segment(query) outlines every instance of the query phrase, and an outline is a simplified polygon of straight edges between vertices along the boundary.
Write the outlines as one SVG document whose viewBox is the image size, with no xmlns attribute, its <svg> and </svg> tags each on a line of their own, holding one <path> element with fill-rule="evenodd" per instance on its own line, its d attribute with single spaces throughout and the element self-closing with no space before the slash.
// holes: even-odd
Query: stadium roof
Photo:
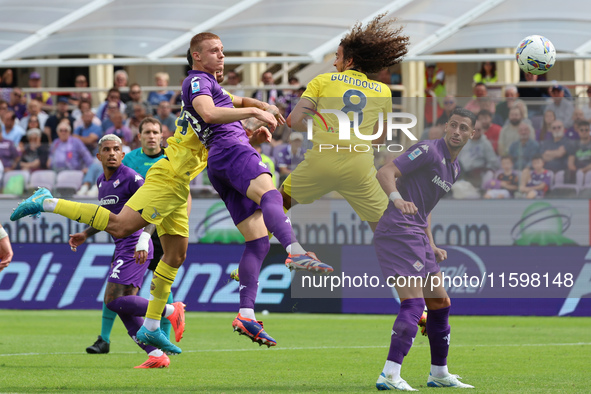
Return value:
<svg viewBox="0 0 591 394">
<path fill-rule="evenodd" d="M 531 34 L 541 34 L 551 39 L 562 58 L 591 58 L 591 2 L 576 0 L 450 0 L 288 0 L 219 0 L 213 1 L 191 0 L 0 0 L 0 65 L 6 67 L 102 63 L 139 64 L 183 63 L 190 37 L 198 32 L 211 31 L 221 36 L 227 52 L 263 51 L 277 55 L 273 60 L 287 60 L 299 62 L 321 62 L 325 55 L 332 53 L 343 35 L 355 21 L 367 21 L 383 11 L 397 18 L 411 39 L 411 51 L 406 60 L 427 60 L 476 61 L 480 59 L 501 60 L 514 55 L 461 55 L 433 56 L 442 53 L 470 52 L 474 54 L 488 50 L 514 47 L 524 37 Z M 92 54 L 113 54 L 115 59 L 88 59 Z M 60 57 L 82 57 L 82 59 L 62 59 L 24 60 L 40 57 Z M 234 61 L 271 61 L 255 56 Z"/>
</svg>

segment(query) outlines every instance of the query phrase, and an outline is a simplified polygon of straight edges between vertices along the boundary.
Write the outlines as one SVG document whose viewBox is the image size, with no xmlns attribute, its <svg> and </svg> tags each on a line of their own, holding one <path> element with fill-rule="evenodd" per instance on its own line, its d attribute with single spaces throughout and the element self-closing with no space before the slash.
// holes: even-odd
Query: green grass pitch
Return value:
<svg viewBox="0 0 591 394">
<path fill-rule="evenodd" d="M 100 311 L 31 311 L 1 310 L 0 315 L 0 392 L 164 392 L 168 393 L 192 391 L 231 392 L 372 392 L 387 355 L 393 316 L 361 315 L 271 314 L 264 316 L 265 328 L 278 342 L 277 348 L 260 347 L 245 337 L 232 332 L 231 323 L 236 314 L 224 313 L 188 313 L 185 337 L 180 343 L 183 353 L 171 358 L 171 366 L 165 369 L 145 370 L 132 369 L 148 358 L 128 337 L 118 318 L 111 339 L 111 353 L 107 355 L 87 355 L 84 349 L 93 343 L 100 330 Z M 472 317 L 451 315 L 452 343 L 448 360 L 451 373 L 460 374 L 464 382 L 474 385 L 479 392 L 590 392 L 589 368 L 591 363 L 591 318 L 525 317 Z M 450 390 L 425 387 L 430 364 L 428 340 L 419 333 L 402 369 L 402 375 L 413 387 L 423 391 Z"/>
</svg>

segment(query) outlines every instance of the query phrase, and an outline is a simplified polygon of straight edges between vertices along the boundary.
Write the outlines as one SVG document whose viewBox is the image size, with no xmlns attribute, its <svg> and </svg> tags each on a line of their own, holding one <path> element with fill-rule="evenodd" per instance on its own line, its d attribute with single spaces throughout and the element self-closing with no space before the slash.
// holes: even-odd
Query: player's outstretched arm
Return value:
<svg viewBox="0 0 591 394">
<path fill-rule="evenodd" d="M 396 187 L 396 178 L 403 176 L 400 171 L 393 162 L 388 162 L 377 172 L 377 178 L 380 185 L 396 208 L 400 209 L 403 214 L 412 215 L 416 214 L 418 210 L 416 206 L 413 202 L 405 201 L 397 190 Z"/>
<path fill-rule="evenodd" d="M 311 113 L 310 109 L 316 110 L 316 104 L 311 100 L 303 96 L 298 102 L 296 106 L 292 111 L 288 117 L 287 124 L 294 130 L 302 132 L 307 132 L 307 120 L 310 116 L 309 114 Z"/>
<path fill-rule="evenodd" d="M 69 244 L 73 252 L 77 252 L 77 247 L 84 243 L 88 237 L 90 237 L 96 234 L 101 231 L 91 227 L 87 227 L 84 231 L 77 233 L 69 235 L 70 239 L 69 240 Z"/>
<path fill-rule="evenodd" d="M 149 224 L 144 228 L 142 233 L 138 239 L 136 246 L 136 249 L 134 253 L 134 259 L 137 264 L 144 264 L 147 260 L 149 249 L 149 243 L 150 239 L 156 228 L 155 224 Z"/>
<path fill-rule="evenodd" d="M 10 264 L 14 255 L 8 235 L 4 228 L 0 224 L 0 272 Z"/>
<path fill-rule="evenodd" d="M 255 107 L 239 108 L 216 107 L 211 96 L 205 95 L 201 95 L 194 98 L 192 104 L 194 108 L 204 121 L 211 124 L 224 124 L 239 121 L 253 117 L 261 121 L 268 126 L 269 130 L 272 131 L 277 127 L 277 121 L 272 114 Z"/>
</svg>

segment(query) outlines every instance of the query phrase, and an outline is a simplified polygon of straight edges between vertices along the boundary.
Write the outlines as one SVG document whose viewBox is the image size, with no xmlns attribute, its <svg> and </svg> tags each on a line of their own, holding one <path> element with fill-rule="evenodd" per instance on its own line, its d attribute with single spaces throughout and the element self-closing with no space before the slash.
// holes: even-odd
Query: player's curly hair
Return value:
<svg viewBox="0 0 591 394">
<path fill-rule="evenodd" d="M 354 68 L 365 73 L 374 73 L 400 62 L 408 50 L 409 41 L 409 37 L 401 34 L 403 29 L 402 27 L 394 28 L 393 26 L 397 19 L 385 19 L 386 13 L 379 15 L 367 24 L 364 28 L 360 22 L 355 24 L 350 32 L 341 40 L 340 45 L 343 49 L 344 60 L 353 59 Z"/>
</svg>

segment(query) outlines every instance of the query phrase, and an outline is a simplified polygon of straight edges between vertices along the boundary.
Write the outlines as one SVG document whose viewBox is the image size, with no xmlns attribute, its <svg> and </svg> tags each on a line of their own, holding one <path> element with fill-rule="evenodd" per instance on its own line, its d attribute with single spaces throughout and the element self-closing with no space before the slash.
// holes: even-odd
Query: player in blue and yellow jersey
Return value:
<svg viewBox="0 0 591 394">
<path fill-rule="evenodd" d="M 407 51 L 408 37 L 401 34 L 401 28 L 396 29 L 392 27 L 394 20 L 384 20 L 384 15 L 380 15 L 363 27 L 358 23 L 340 42 L 334 63 L 337 72 L 319 75 L 310 82 L 297 105 L 288 118 L 288 123 L 295 131 L 307 131 L 308 118 L 315 118 L 313 129 L 313 148 L 305 154 L 305 158 L 288 177 L 280 188 L 286 210 L 299 203 L 309 204 L 332 191 L 337 191 L 346 199 L 362 220 L 368 221 L 373 231 L 387 206 L 388 200 L 377 181 L 372 144 L 381 144 L 385 136 L 385 126 L 381 137 L 371 140 L 379 126 L 380 113 L 385 124 L 388 113 L 392 111 L 391 91 L 386 84 L 368 79 L 366 73 L 374 73 L 400 62 Z M 322 114 L 321 110 L 338 110 L 348 115 L 360 134 L 367 136 L 367 140 L 358 137 L 352 129 L 347 140 L 341 139 L 338 118 L 333 114 Z M 326 122 L 318 121 L 321 116 Z"/>
</svg>

